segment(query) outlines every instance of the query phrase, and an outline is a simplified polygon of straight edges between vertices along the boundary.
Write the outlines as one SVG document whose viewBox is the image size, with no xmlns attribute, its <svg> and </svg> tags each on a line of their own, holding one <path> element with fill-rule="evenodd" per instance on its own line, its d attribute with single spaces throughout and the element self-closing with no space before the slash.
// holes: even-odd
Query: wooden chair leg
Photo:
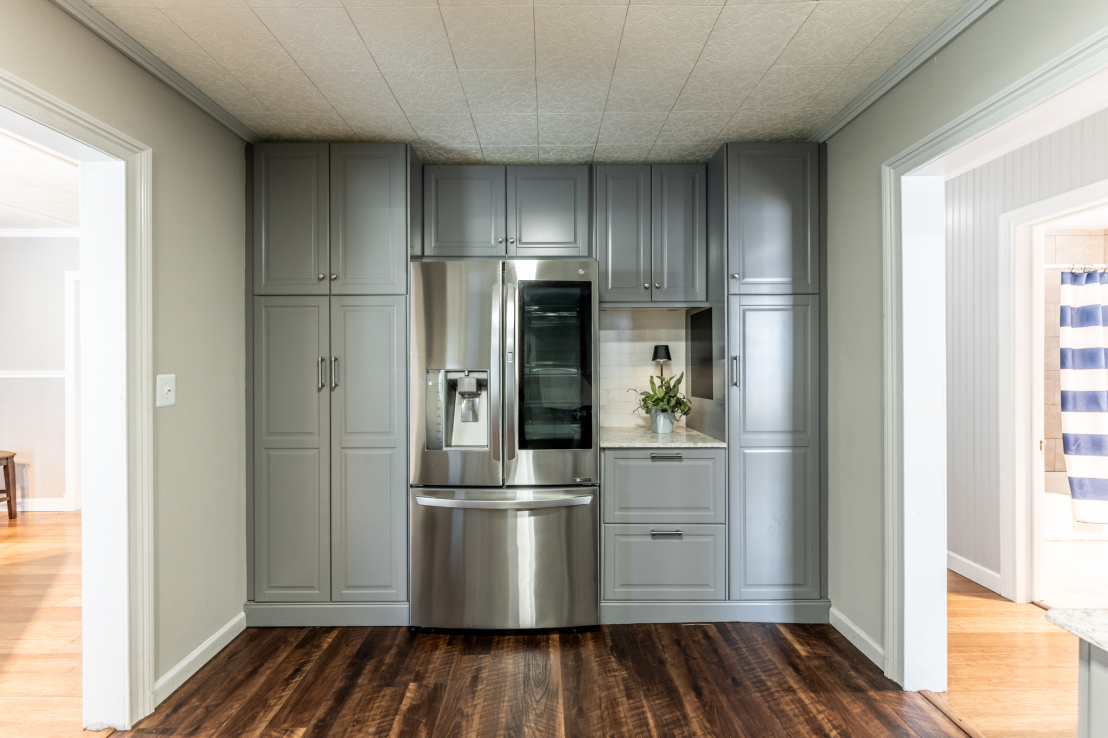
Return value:
<svg viewBox="0 0 1108 738">
<path fill-rule="evenodd" d="M 14 457 L 6 460 L 4 471 L 7 498 L 8 514 L 9 519 L 14 519 L 17 517 L 16 506 L 16 478 Z"/>
</svg>

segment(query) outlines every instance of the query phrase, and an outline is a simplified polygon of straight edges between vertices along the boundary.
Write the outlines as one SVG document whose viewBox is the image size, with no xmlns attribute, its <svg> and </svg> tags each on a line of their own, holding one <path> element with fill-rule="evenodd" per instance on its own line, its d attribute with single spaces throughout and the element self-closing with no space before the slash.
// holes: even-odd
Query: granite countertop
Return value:
<svg viewBox="0 0 1108 738">
<path fill-rule="evenodd" d="M 1093 609 L 1051 608 L 1046 614 L 1048 620 L 1058 626 L 1078 636 L 1082 639 L 1104 650 L 1108 650 L 1108 609 Z"/>
<path fill-rule="evenodd" d="M 726 448 L 726 443 L 686 427 L 676 426 L 670 434 L 660 434 L 652 433 L 649 428 L 600 427 L 600 444 L 602 449 L 611 448 L 680 448 L 703 447 Z"/>
</svg>

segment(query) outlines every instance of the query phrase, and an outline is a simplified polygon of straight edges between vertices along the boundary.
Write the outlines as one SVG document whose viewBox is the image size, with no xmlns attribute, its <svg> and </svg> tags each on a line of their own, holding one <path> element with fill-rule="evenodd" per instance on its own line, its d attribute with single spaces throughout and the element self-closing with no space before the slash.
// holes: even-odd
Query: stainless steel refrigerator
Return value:
<svg viewBox="0 0 1108 738">
<path fill-rule="evenodd" d="M 458 260 L 413 263 L 411 342 L 411 480 L 410 501 L 411 625 L 427 627 L 493 629 L 548 628 L 598 624 L 599 449 L 597 361 L 597 262 L 553 260 Z"/>
</svg>

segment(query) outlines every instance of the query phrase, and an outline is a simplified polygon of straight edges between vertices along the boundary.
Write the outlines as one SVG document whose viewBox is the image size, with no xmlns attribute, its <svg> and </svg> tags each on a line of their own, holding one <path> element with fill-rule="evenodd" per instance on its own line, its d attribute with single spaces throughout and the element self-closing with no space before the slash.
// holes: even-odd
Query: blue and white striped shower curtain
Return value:
<svg viewBox="0 0 1108 738">
<path fill-rule="evenodd" d="M 1063 272 L 1061 286 L 1060 342 L 1061 418 L 1065 461 L 1075 517 L 1078 521 L 1090 523 L 1108 523 L 1108 361 L 1108 274 L 1094 271 L 1081 273 Z"/>
</svg>

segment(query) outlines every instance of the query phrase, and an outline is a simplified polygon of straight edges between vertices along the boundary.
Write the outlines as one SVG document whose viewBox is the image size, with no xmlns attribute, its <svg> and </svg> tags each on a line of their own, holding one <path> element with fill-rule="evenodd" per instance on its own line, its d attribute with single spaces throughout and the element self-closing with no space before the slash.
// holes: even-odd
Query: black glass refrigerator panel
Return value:
<svg viewBox="0 0 1108 738">
<path fill-rule="evenodd" d="M 519 448 L 523 450 L 566 449 L 587 449 L 593 447 L 592 428 L 592 338 L 593 326 L 591 284 L 587 282 L 539 281 L 521 281 L 519 285 L 521 356 L 519 396 Z"/>
</svg>

